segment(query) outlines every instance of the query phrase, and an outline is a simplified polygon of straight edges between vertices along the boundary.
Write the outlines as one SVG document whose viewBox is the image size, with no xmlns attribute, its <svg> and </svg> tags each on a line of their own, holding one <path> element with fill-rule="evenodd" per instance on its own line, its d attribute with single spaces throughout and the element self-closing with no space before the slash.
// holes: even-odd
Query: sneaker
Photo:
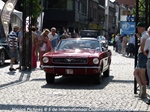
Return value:
<svg viewBox="0 0 150 112">
<path fill-rule="evenodd" d="M 11 71 L 15 71 L 17 69 L 11 68 L 8 69 Z"/>
</svg>

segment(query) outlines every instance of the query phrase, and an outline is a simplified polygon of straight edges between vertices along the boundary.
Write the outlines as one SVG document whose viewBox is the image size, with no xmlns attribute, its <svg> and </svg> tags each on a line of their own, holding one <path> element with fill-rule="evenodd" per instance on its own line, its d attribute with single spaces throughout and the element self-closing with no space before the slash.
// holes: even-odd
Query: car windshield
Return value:
<svg viewBox="0 0 150 112">
<path fill-rule="evenodd" d="M 99 41 L 95 40 L 85 39 L 65 39 L 61 41 L 58 46 L 57 49 L 58 50 L 73 49 L 85 49 L 98 50 L 102 51 L 101 47 L 101 43 L 100 45 Z"/>
</svg>

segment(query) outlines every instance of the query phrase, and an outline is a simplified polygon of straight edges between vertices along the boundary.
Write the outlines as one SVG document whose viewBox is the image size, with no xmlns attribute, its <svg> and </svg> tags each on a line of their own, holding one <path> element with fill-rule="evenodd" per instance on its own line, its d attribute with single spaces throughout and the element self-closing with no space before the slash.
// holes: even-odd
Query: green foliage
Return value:
<svg viewBox="0 0 150 112">
<path fill-rule="evenodd" d="M 25 13 L 26 13 L 26 17 L 27 16 L 31 15 L 29 14 L 32 13 L 32 23 L 35 24 L 36 24 L 36 21 L 43 9 L 44 9 L 42 5 L 41 4 L 41 0 L 26 0 L 26 4 L 24 4 L 24 0 L 18 0 L 17 4 L 16 5 L 16 9 L 24 13 Z M 26 11 L 24 12 L 23 7 L 25 6 Z M 5 2 L 8 0 L 3 0 Z"/>
<path fill-rule="evenodd" d="M 146 0 L 139 0 L 138 5 L 139 7 L 138 8 L 139 14 L 138 12 L 139 16 L 138 20 L 139 18 L 139 21 L 145 21 L 146 12 L 148 12 L 150 12 L 149 10 L 147 11 L 146 10 Z M 136 16 L 136 8 L 134 8 L 131 10 L 131 14 Z M 147 20 L 148 22 L 149 20 L 149 14 Z"/>
</svg>

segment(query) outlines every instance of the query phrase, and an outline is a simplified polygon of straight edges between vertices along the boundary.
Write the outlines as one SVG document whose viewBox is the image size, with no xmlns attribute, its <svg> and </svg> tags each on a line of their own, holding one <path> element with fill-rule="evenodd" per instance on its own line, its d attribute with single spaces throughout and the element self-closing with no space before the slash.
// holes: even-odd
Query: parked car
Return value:
<svg viewBox="0 0 150 112">
<path fill-rule="evenodd" d="M 111 52 L 112 51 L 108 50 L 103 51 L 102 48 L 101 44 L 97 39 L 93 38 L 72 38 L 70 39 L 63 39 L 59 42 L 55 51 L 53 52 L 49 52 L 44 54 L 42 58 L 43 62 L 43 66 L 42 67 L 44 70 L 46 74 L 46 82 L 49 83 L 54 83 L 55 77 L 56 76 L 63 75 L 67 76 L 68 75 L 82 75 L 86 77 L 89 76 L 91 76 L 93 80 L 96 84 L 100 84 L 102 79 L 102 75 L 106 77 L 110 76 L 109 75 L 110 66 L 111 62 Z"/>
<path fill-rule="evenodd" d="M 86 37 L 93 38 L 97 38 L 99 34 L 100 33 L 96 30 L 81 30 L 80 33 L 80 37 L 83 38 L 83 37 L 86 38 L 84 37 L 88 38 Z"/>
<path fill-rule="evenodd" d="M 100 41 L 100 42 L 104 48 L 108 49 L 108 40 L 105 40 L 107 39 L 103 36 L 101 35 L 96 38 Z"/>
<path fill-rule="evenodd" d="M 1 67 L 3 64 L 4 66 L 5 60 L 10 59 L 9 50 L 9 48 L 6 38 L 0 38 L 0 63 Z M 19 59 L 15 60 L 15 64 L 18 64 L 18 60 Z"/>
<path fill-rule="evenodd" d="M 0 38 L 0 65 L 3 65 L 6 59 L 10 59 L 9 54 L 9 48 L 8 44 L 6 40 L 6 38 Z"/>
</svg>

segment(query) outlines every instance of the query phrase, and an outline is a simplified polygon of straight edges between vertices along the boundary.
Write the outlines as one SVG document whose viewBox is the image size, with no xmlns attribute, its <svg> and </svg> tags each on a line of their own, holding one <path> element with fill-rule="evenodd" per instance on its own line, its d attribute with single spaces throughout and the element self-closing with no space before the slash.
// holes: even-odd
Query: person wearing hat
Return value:
<svg viewBox="0 0 150 112">
<path fill-rule="evenodd" d="M 16 70 L 13 68 L 13 64 L 15 63 L 15 59 L 16 61 L 18 57 L 18 37 L 17 33 L 19 29 L 19 27 L 15 25 L 13 28 L 13 29 L 8 35 L 8 41 L 9 45 L 8 43 L 9 47 L 9 49 L 10 59 L 11 57 L 10 62 L 10 66 L 9 70 L 12 71 Z"/>
<path fill-rule="evenodd" d="M 147 57 L 144 53 L 144 48 L 146 40 L 150 37 L 149 36 L 147 32 L 146 30 L 145 32 L 145 23 L 141 22 L 140 21 L 137 25 L 137 27 L 138 33 L 136 33 L 136 37 L 140 39 L 140 45 L 138 53 L 138 63 L 137 65 L 139 69 L 139 74 L 134 74 L 135 78 L 136 78 L 137 82 L 140 86 L 140 91 L 139 95 L 141 98 L 146 97 L 146 87 L 147 83 L 146 76 L 145 71 L 146 73 L 146 67 Z M 137 75 L 138 77 L 140 80 L 137 79 Z M 139 35 L 140 33 L 141 35 L 141 36 Z M 139 81 L 141 82 L 138 82 Z"/>
</svg>

